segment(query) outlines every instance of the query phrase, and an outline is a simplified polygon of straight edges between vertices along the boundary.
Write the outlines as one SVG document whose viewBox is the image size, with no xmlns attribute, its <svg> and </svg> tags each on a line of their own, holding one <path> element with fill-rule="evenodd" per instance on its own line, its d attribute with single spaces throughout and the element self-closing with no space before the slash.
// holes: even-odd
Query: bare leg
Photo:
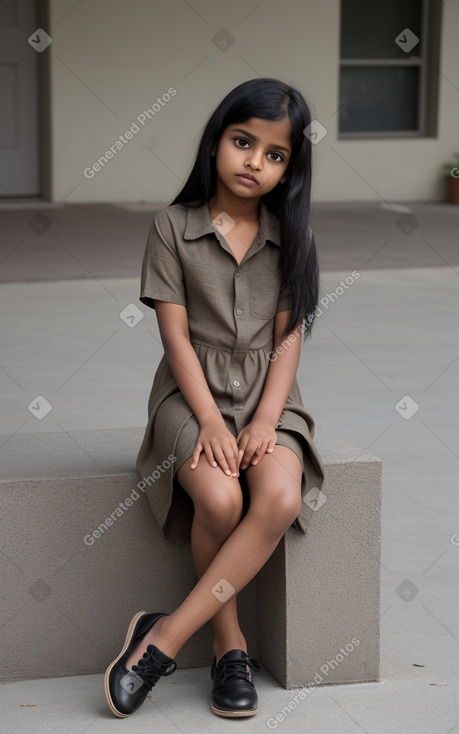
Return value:
<svg viewBox="0 0 459 734">
<path fill-rule="evenodd" d="M 202 576 L 223 544 L 240 521 L 242 510 L 242 491 L 238 479 L 226 476 L 220 469 L 211 467 L 202 454 L 197 468 L 191 472 L 192 457 L 177 470 L 177 480 L 185 487 L 194 504 L 194 515 L 191 533 L 191 550 L 198 578 Z M 229 650 L 240 649 L 247 651 L 246 641 L 239 625 L 235 594 L 224 607 L 220 606 L 212 621 L 214 632 L 213 650 L 217 660 Z M 128 668 L 137 663 L 150 642 L 146 637 L 132 654 L 126 663 Z M 156 625 L 161 625 L 161 620 Z"/>
<path fill-rule="evenodd" d="M 194 505 L 194 516 L 191 534 L 191 546 L 193 559 L 198 578 L 202 576 L 225 541 L 240 521 L 242 510 L 242 492 L 238 480 L 227 476 L 215 469 L 204 465 L 201 474 L 208 473 L 208 481 L 202 482 L 201 477 L 193 482 L 193 487 L 189 489 Z M 213 650 L 217 661 L 230 649 L 241 649 L 247 652 L 247 644 L 239 624 L 237 610 L 237 598 L 235 594 L 230 600 L 211 620 L 214 630 Z M 217 491 L 223 491 L 226 495 L 228 507 L 217 507 L 212 503 L 209 508 L 209 499 Z M 179 483 L 184 475 L 188 475 L 191 458 L 178 469 L 177 476 Z M 216 488 L 217 483 L 221 485 L 221 489 Z"/>
<path fill-rule="evenodd" d="M 225 541 L 196 585 L 175 612 L 159 620 L 145 638 L 145 644 L 154 644 L 168 656 L 174 657 L 186 641 L 202 626 L 225 608 L 232 596 L 237 593 L 253 578 L 273 552 L 286 530 L 298 515 L 301 508 L 301 480 L 302 468 L 298 457 L 288 448 L 276 445 L 272 454 L 265 454 L 258 464 L 247 469 L 247 481 L 250 492 L 250 506 L 246 515 Z M 205 458 L 201 457 L 197 468 L 183 473 L 180 482 L 187 492 Z M 220 494 L 212 498 L 211 506 L 220 500 Z"/>
<path fill-rule="evenodd" d="M 211 620 L 214 630 L 213 650 L 217 661 L 227 652 L 232 649 L 241 649 L 247 652 L 247 643 L 239 624 L 237 608 L 237 597 L 235 594 L 228 602 Z M 215 544 L 213 548 L 208 545 L 209 549 L 207 553 L 203 542 L 206 538 L 205 534 L 197 530 L 193 534 L 193 556 L 198 577 L 201 578 L 203 574 L 208 567 L 223 543 Z"/>
</svg>

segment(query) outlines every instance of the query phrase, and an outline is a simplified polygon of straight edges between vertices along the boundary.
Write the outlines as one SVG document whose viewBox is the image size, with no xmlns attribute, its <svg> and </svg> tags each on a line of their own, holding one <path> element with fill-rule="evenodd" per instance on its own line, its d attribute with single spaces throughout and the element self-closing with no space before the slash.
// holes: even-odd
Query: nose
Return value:
<svg viewBox="0 0 459 734">
<path fill-rule="evenodd" d="M 250 154 L 247 158 L 246 163 L 251 169 L 256 170 L 261 170 L 262 166 L 262 152 L 254 148 L 250 150 Z"/>
</svg>

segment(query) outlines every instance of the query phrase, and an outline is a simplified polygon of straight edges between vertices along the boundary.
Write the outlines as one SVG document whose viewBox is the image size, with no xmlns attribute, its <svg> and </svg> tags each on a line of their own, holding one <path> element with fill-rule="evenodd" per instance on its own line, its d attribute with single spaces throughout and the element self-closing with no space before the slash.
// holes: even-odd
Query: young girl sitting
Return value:
<svg viewBox="0 0 459 734">
<path fill-rule="evenodd" d="M 158 213 L 151 226 L 142 267 L 141 302 L 155 309 L 164 353 L 155 375 L 149 402 L 149 420 L 136 463 L 141 476 L 149 479 L 146 494 L 167 540 L 190 543 L 199 581 L 177 609 L 168 614 L 138 612 L 131 621 L 122 650 L 105 672 L 105 693 L 112 712 L 122 718 L 137 710 L 159 678 L 176 670 L 175 656 L 188 639 L 210 619 L 214 629 L 211 709 L 217 715 L 231 717 L 255 715 L 259 703 L 250 670 L 260 666 L 248 657 L 246 640 L 238 622 L 237 595 L 265 564 L 290 525 L 305 533 L 311 511 L 301 498 L 313 487 L 321 488 L 324 478 L 322 460 L 313 442 L 314 420 L 304 407 L 296 377 L 302 339 L 311 334 L 319 290 L 319 273 L 314 238 L 309 225 L 311 178 L 311 143 L 304 131 L 311 122 L 308 106 L 298 90 L 278 80 L 263 78 L 242 83 L 227 95 L 207 122 L 190 176 L 172 204 Z"/>
</svg>

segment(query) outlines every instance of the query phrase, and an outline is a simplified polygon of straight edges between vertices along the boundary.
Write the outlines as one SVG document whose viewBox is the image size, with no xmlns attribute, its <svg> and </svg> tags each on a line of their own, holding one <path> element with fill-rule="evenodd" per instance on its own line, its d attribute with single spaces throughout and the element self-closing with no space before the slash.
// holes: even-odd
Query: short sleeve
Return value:
<svg viewBox="0 0 459 734">
<path fill-rule="evenodd" d="M 163 209 L 157 214 L 150 227 L 143 259 L 141 271 L 140 301 L 149 307 L 154 308 L 153 299 L 174 303 L 186 306 L 186 301 L 183 271 L 180 260 L 177 254 L 175 239 L 170 220 Z"/>
</svg>

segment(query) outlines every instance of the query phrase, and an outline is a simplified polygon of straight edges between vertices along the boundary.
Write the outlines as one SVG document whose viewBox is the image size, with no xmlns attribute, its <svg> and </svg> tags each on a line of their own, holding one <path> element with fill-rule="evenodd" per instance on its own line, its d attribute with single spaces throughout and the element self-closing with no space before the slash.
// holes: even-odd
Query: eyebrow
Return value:
<svg viewBox="0 0 459 734">
<path fill-rule="evenodd" d="M 243 129 L 237 128 L 235 128 L 230 131 L 233 132 L 237 132 L 241 133 L 245 135 L 254 141 L 258 141 L 259 139 L 258 137 L 247 131 Z M 275 144 L 269 144 L 268 148 L 269 147 L 275 148 L 277 149 L 287 151 L 285 152 L 290 153 L 290 150 L 284 146 L 279 145 Z"/>
</svg>

